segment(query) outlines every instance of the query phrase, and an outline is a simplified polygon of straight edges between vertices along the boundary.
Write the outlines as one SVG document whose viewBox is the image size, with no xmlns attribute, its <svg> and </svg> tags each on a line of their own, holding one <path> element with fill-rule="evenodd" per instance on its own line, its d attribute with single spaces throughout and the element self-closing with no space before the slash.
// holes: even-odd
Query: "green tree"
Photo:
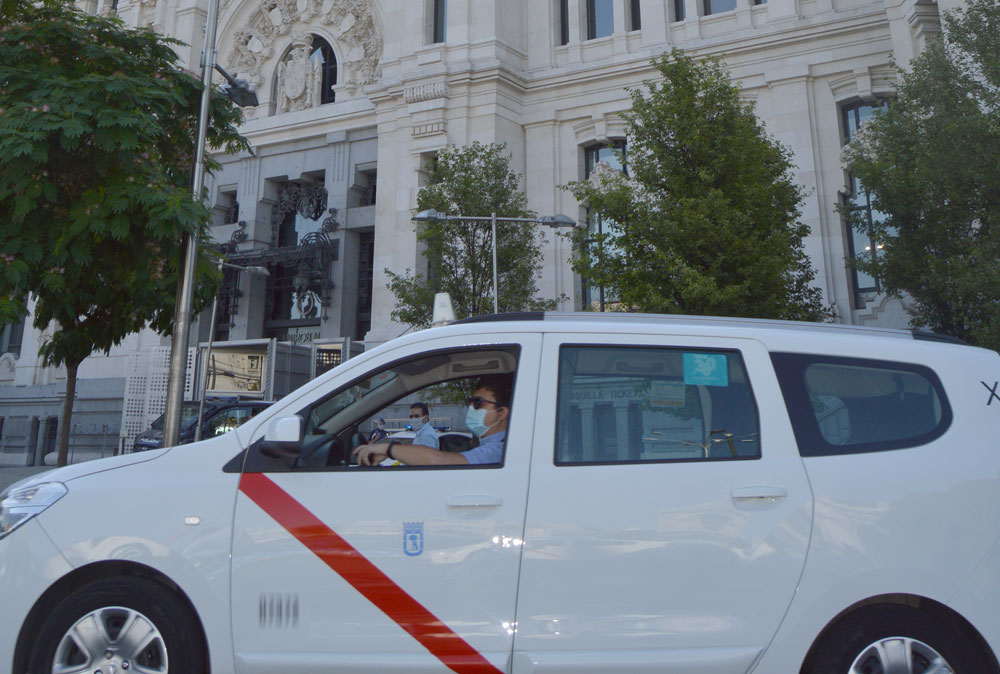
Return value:
<svg viewBox="0 0 1000 674">
<path fill-rule="evenodd" d="M 459 319 L 493 312 L 491 226 L 489 221 L 441 221 L 418 225 L 417 240 L 424 244 L 428 270 L 426 274 L 407 270 L 401 274 L 385 269 L 390 280 L 388 287 L 396 297 L 393 319 L 416 327 L 425 327 L 431 322 L 434 293 L 449 292 Z M 533 218 L 520 187 L 521 176 L 511 169 L 505 145 L 474 143 L 468 146 L 442 149 L 429 167 L 429 183 L 418 192 L 417 210 L 433 209 L 443 214 L 486 217 Z M 542 267 L 541 234 L 535 223 L 497 222 L 498 303 L 500 312 L 552 309 L 556 301 L 537 299 L 537 283 Z"/>
<path fill-rule="evenodd" d="M 173 41 L 146 30 L 129 30 L 117 19 L 87 15 L 67 3 L 49 2 L 40 4 L 21 3 L 7 7 L 0 33 L 0 262 L 0 322 L 10 322 L 25 314 L 24 297 L 29 293 L 35 298 L 33 325 L 51 335 L 41 350 L 48 364 L 66 365 L 67 385 L 58 441 L 59 464 L 65 464 L 78 365 L 95 350 L 106 351 L 146 325 L 165 333 L 171 329 L 182 234 L 190 231 L 201 248 L 197 272 L 199 305 L 209 301 L 218 277 L 207 247 L 209 210 L 192 199 L 190 186 L 201 82 L 178 67 Z M 219 92 L 211 110 L 210 146 L 231 151 L 250 148 L 236 130 L 242 114 Z"/>
<path fill-rule="evenodd" d="M 933 41 L 910 65 L 909 71 L 900 70 L 897 92 L 884 113 L 878 115 L 858 133 L 845 154 L 851 170 L 871 196 L 874 208 L 885 215 L 875 226 L 875 237 L 881 247 L 875 259 L 861 259 L 857 265 L 880 280 L 883 289 L 894 296 L 909 296 L 912 323 L 994 349 L 1000 349 L 1000 172 L 996 166 L 1000 151 L 1000 5 L 994 0 L 970 0 L 966 8 L 944 15 L 944 38 Z"/>
<path fill-rule="evenodd" d="M 697 62 L 677 49 L 652 61 L 661 77 L 631 92 L 632 110 L 625 113 L 627 173 L 601 173 L 596 180 L 571 183 L 567 188 L 605 222 L 604 233 L 576 233 L 578 245 L 573 268 L 592 283 L 604 286 L 620 308 L 647 312 L 745 316 L 817 321 L 826 317 L 819 290 L 810 285 L 815 275 L 802 246 L 809 227 L 798 222 L 804 190 L 793 182 L 790 152 L 767 135 L 751 104 L 743 101 L 719 60 Z"/>
</svg>

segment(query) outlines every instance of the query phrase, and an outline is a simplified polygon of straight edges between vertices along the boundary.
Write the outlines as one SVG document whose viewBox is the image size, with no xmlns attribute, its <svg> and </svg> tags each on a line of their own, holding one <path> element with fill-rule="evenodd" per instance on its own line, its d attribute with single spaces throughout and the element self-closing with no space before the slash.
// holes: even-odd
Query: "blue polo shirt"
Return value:
<svg viewBox="0 0 1000 674">
<path fill-rule="evenodd" d="M 422 424 L 420 430 L 416 431 L 413 441 L 413 445 L 421 445 L 437 449 L 441 449 L 437 432 L 429 422 Z"/>
<path fill-rule="evenodd" d="M 469 464 L 477 465 L 482 464 L 501 464 L 503 457 L 503 452 L 506 435 L 506 431 L 501 431 L 494 434 L 481 438 L 479 446 L 463 453 Z"/>
</svg>

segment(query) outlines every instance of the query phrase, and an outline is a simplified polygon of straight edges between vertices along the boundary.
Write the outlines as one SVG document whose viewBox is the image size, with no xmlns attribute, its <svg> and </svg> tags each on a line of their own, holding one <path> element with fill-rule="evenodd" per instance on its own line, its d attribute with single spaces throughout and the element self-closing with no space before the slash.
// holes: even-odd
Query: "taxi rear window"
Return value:
<svg viewBox="0 0 1000 674">
<path fill-rule="evenodd" d="M 928 443 L 943 434 L 951 422 L 951 410 L 938 377 L 927 367 L 915 364 L 876 360 L 782 353 L 773 353 L 772 357 L 802 456 L 818 456 L 870 452 L 913 447 Z"/>
</svg>

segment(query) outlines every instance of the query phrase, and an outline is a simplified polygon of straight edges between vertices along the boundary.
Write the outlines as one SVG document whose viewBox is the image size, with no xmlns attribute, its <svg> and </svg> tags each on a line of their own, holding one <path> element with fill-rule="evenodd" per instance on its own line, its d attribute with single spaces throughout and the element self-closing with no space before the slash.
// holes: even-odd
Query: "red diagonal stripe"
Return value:
<svg viewBox="0 0 1000 674">
<path fill-rule="evenodd" d="M 500 670 L 495 667 L 463 639 L 401 588 L 345 540 L 322 522 L 283 489 L 263 474 L 243 473 L 240 482 L 240 490 L 340 576 L 412 636 L 453 671 L 459 674 L 500 674 Z"/>
</svg>

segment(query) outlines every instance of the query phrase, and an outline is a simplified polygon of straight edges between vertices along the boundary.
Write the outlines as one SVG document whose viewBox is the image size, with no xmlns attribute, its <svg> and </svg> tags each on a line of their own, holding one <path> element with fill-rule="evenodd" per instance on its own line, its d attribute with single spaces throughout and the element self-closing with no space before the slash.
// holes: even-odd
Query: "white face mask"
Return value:
<svg viewBox="0 0 1000 674">
<path fill-rule="evenodd" d="M 466 425 L 476 437 L 481 437 L 491 428 L 499 423 L 499 419 L 492 424 L 488 425 L 484 422 L 488 411 L 482 408 L 477 410 L 470 406 L 466 409 Z"/>
<path fill-rule="evenodd" d="M 420 430 L 424 423 L 421 417 L 416 419 L 411 419 L 410 423 L 411 429 L 416 432 Z"/>
</svg>

